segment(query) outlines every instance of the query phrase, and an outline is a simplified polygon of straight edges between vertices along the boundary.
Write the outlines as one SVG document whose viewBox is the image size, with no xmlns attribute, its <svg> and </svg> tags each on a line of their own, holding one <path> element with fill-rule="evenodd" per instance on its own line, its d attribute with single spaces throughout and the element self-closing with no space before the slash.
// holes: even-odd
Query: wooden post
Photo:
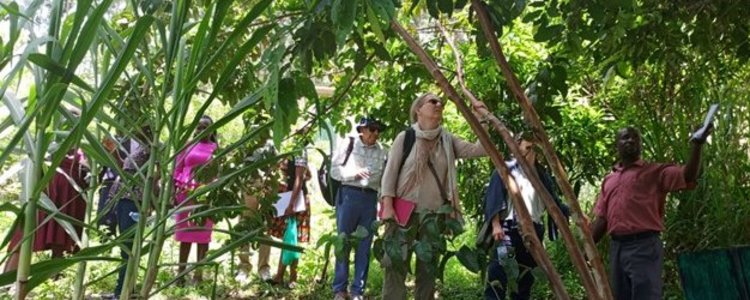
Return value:
<svg viewBox="0 0 750 300">
<path fill-rule="evenodd" d="M 524 112 L 524 116 L 539 141 L 549 165 L 556 176 L 557 181 L 571 208 L 573 217 L 577 225 L 583 234 L 584 249 L 593 268 L 592 273 L 595 282 L 601 299 L 613 299 L 602 261 L 592 237 L 588 222 L 584 216 L 571 186 L 567 175 L 549 140 L 548 136 L 542 125 L 538 115 L 530 103 L 508 63 L 492 27 L 485 5 L 481 0 L 472 0 L 472 7 L 476 12 L 483 31 L 489 42 L 491 50 L 515 98 L 519 103 Z"/>
<path fill-rule="evenodd" d="M 487 132 L 463 101 L 459 95 L 439 69 L 436 64 L 416 42 L 413 38 L 396 20 L 391 20 L 391 26 L 402 38 L 414 53 L 418 56 L 440 87 L 455 104 L 479 139 L 499 173 L 502 180 L 509 189 L 511 200 L 516 208 L 519 219 L 520 227 L 524 239 L 528 244 L 528 249 L 539 265 L 547 275 L 553 290 L 558 299 L 570 299 L 561 279 L 543 248 L 541 241 L 537 237 L 530 215 L 523 201 L 516 185 L 511 177 L 507 166 L 502 156 L 491 141 Z"/>
</svg>

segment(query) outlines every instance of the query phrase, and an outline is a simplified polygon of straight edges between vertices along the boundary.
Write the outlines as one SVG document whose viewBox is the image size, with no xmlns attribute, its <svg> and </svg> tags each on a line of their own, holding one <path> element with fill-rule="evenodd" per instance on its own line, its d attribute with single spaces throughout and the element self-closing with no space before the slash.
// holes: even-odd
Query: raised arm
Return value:
<svg viewBox="0 0 750 300">
<path fill-rule="evenodd" d="M 713 129 L 713 124 L 710 124 L 706 131 L 704 132 L 703 136 L 691 140 L 691 153 L 688 161 L 684 168 L 683 173 L 684 178 L 687 183 L 696 183 L 700 167 L 700 160 L 702 148 Z"/>
</svg>

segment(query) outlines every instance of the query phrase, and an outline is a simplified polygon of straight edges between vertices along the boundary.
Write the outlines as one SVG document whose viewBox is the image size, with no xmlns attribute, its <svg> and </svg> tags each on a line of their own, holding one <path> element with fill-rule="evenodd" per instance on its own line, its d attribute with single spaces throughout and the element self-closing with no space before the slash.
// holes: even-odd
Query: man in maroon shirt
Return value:
<svg viewBox="0 0 750 300">
<path fill-rule="evenodd" d="M 701 137 L 692 139 L 692 148 L 689 160 L 685 166 L 673 164 L 652 163 L 641 160 L 642 143 L 640 133 L 634 128 L 628 127 L 617 131 L 616 144 L 620 162 L 614 166 L 612 172 L 605 177 L 594 209 L 595 218 L 591 225 L 594 241 L 598 242 L 606 232 L 611 236 L 609 259 L 610 265 L 610 279 L 613 285 L 615 296 L 617 300 L 644 299 L 662 299 L 662 279 L 663 249 L 659 235 L 664 229 L 663 221 L 667 192 L 693 189 L 696 185 L 700 160 L 701 149 L 711 131 L 707 130 Z"/>
</svg>

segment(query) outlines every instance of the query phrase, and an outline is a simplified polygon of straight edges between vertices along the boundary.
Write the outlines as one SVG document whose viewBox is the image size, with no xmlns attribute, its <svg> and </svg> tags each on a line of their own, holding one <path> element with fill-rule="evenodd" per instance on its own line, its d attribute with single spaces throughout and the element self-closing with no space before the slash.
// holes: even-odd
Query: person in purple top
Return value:
<svg viewBox="0 0 750 300">
<path fill-rule="evenodd" d="M 206 135 L 200 140 L 194 141 L 177 156 L 173 178 L 175 187 L 175 204 L 180 207 L 192 205 L 193 200 L 187 200 L 189 193 L 205 183 L 197 181 L 195 177 L 197 170 L 211 161 L 213 154 L 218 147 L 216 136 L 213 132 Z M 188 257 L 193 243 L 197 244 L 197 261 L 201 261 L 206 256 L 212 233 L 213 223 L 212 219 L 206 219 L 202 223 L 188 218 L 192 212 L 188 210 L 177 213 L 176 218 L 176 224 L 175 239 L 180 243 L 178 272 L 181 273 L 185 270 Z M 196 130 L 196 135 L 200 134 L 214 123 L 209 116 L 202 116 Z M 199 269 L 194 275 L 193 282 L 202 282 L 202 274 Z M 180 284 L 184 283 L 181 278 Z"/>
<path fill-rule="evenodd" d="M 686 165 L 646 162 L 641 159 L 642 145 L 641 136 L 638 130 L 632 127 L 620 129 L 616 136 L 616 145 L 619 157 L 619 161 L 605 178 L 601 186 L 601 191 L 594 208 L 595 218 L 591 224 L 594 241 L 598 242 L 607 232 L 611 238 L 609 249 L 610 279 L 613 285 L 613 293 L 617 300 L 638 299 L 662 299 L 662 282 L 663 248 L 659 235 L 664 229 L 663 223 L 667 192 L 693 189 L 697 183 L 701 151 L 703 145 L 710 134 L 712 125 L 702 135 L 692 140 L 692 148 L 690 158 Z"/>
</svg>

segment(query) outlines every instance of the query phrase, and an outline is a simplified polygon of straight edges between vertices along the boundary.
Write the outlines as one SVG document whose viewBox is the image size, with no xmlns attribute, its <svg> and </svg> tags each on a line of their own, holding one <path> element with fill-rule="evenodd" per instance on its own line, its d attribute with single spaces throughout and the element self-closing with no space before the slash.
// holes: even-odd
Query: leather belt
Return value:
<svg viewBox="0 0 750 300">
<path fill-rule="evenodd" d="M 648 230 L 650 231 L 646 231 L 632 234 L 618 235 L 611 235 L 612 240 L 614 240 L 620 242 L 627 242 L 640 240 L 648 238 L 655 236 L 657 236 L 661 233 L 658 231 Z"/>
<path fill-rule="evenodd" d="M 346 188 L 362 192 L 369 193 L 373 193 L 377 194 L 378 192 L 375 190 L 370 188 L 364 187 L 360 187 L 348 185 L 342 185 L 343 188 Z"/>
</svg>

